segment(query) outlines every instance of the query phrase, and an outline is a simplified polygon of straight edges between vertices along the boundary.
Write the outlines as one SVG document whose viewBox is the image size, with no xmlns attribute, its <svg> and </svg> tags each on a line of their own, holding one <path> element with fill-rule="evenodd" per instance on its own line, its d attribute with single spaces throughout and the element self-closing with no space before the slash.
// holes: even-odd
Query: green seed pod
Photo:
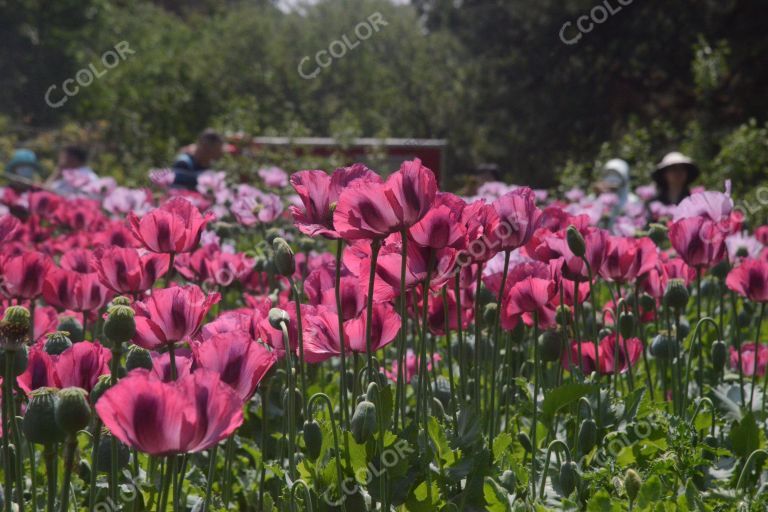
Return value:
<svg viewBox="0 0 768 512">
<path fill-rule="evenodd" d="M 118 346 L 129 341 L 135 336 L 136 332 L 135 314 L 133 310 L 130 306 L 118 305 L 110 308 L 104 324 L 104 334 L 114 346 Z"/>
<path fill-rule="evenodd" d="M 556 320 L 559 326 L 563 326 L 570 322 L 572 317 L 571 308 L 567 305 L 562 305 L 558 306 L 556 313 Z"/>
<path fill-rule="evenodd" d="M 532 444 L 530 438 L 527 433 L 523 432 L 518 432 L 517 438 L 521 445 L 528 453 L 532 452 Z"/>
<path fill-rule="evenodd" d="M 717 340 L 712 343 L 711 350 L 711 358 L 714 369 L 719 372 L 724 368 L 726 362 L 727 356 L 727 348 L 725 342 L 722 340 Z"/>
<path fill-rule="evenodd" d="M 127 371 L 129 372 L 137 368 L 143 368 L 151 371 L 153 367 L 153 360 L 149 351 L 141 347 L 133 345 L 128 348 L 125 365 Z"/>
<path fill-rule="evenodd" d="M 91 417 L 91 409 L 88 403 L 86 391 L 81 388 L 75 387 L 69 387 L 59 391 L 58 396 L 59 400 L 55 409 L 55 417 L 56 423 L 59 427 L 67 436 L 74 437 L 78 431 L 84 429 L 90 421 Z"/>
<path fill-rule="evenodd" d="M 303 436 L 306 448 L 306 454 L 309 459 L 313 461 L 317 460 L 321 452 L 323 437 L 322 432 L 319 424 L 314 420 L 304 422 L 303 431 Z"/>
<path fill-rule="evenodd" d="M 30 312 L 26 307 L 20 306 L 9 306 L 6 310 L 3 317 L 4 322 L 27 332 L 29 331 L 31 324 L 31 316 Z"/>
<path fill-rule="evenodd" d="M 290 322 L 290 318 L 287 312 L 279 308 L 271 308 L 268 315 L 268 320 L 271 326 L 276 329 L 281 330 L 282 323 L 286 323 L 286 327 Z"/>
<path fill-rule="evenodd" d="M 638 495 L 642 484 L 642 480 L 640 476 L 637 472 L 632 469 L 628 469 L 625 474 L 624 482 L 624 486 L 628 497 L 630 502 L 633 503 Z"/>
<path fill-rule="evenodd" d="M 498 307 L 497 302 L 493 302 L 486 304 L 483 310 L 483 322 L 487 325 L 491 326 L 495 325 L 497 315 Z"/>
<path fill-rule="evenodd" d="M 84 339 L 84 333 L 82 324 L 75 318 L 71 316 L 66 316 L 61 318 L 61 320 L 57 328 L 58 331 L 63 331 L 67 332 L 70 340 L 74 343 L 82 342 Z"/>
<path fill-rule="evenodd" d="M 656 309 L 657 305 L 656 300 L 651 296 L 647 294 L 640 295 L 640 305 L 643 310 L 647 311 L 651 311 Z"/>
<path fill-rule="evenodd" d="M 56 332 L 48 334 L 44 347 L 44 351 L 50 355 L 59 355 L 72 346 L 72 342 L 69 338 L 67 332 L 63 331 L 56 331 Z"/>
<path fill-rule="evenodd" d="M 99 377 L 90 394 L 90 400 L 91 404 L 95 406 L 100 397 L 111 387 L 112 383 L 112 379 L 110 375 L 105 374 L 100 376 Z"/>
<path fill-rule="evenodd" d="M 578 446 L 580 454 L 583 455 L 588 453 L 595 447 L 597 440 L 597 429 L 596 422 L 590 418 L 582 421 L 578 432 Z"/>
<path fill-rule="evenodd" d="M 278 274 L 287 277 L 291 277 L 295 271 L 295 262 L 294 253 L 289 244 L 282 238 L 279 237 L 274 239 L 272 243 L 274 254 L 274 262 L 276 270 Z"/>
<path fill-rule="evenodd" d="M 669 279 L 664 295 L 665 304 L 670 307 L 679 311 L 685 309 L 689 300 L 689 292 L 683 280 L 679 279 Z"/>
<path fill-rule="evenodd" d="M 113 298 L 110 304 L 110 307 L 119 305 L 122 306 L 131 306 L 131 301 L 128 297 L 122 296 L 115 296 L 117 297 Z"/>
<path fill-rule="evenodd" d="M 514 472 L 510 470 L 505 470 L 502 474 L 499 479 L 499 483 L 510 493 L 514 492 L 517 483 L 516 476 Z"/>
<path fill-rule="evenodd" d="M 648 234 L 649 238 L 658 246 L 662 245 L 664 243 L 668 240 L 668 230 L 666 226 L 656 223 L 652 223 L 649 227 Z"/>
<path fill-rule="evenodd" d="M 569 496 L 575 489 L 579 478 L 577 464 L 572 461 L 564 461 L 561 465 L 559 471 L 559 479 L 562 492 L 565 497 Z"/>
<path fill-rule="evenodd" d="M 620 315 L 619 320 L 619 331 L 622 337 L 626 339 L 631 337 L 634 331 L 635 321 L 634 315 L 630 312 L 627 312 Z"/>
<path fill-rule="evenodd" d="M 378 428 L 377 413 L 375 405 L 371 402 L 367 400 L 363 400 L 357 406 L 351 420 L 351 432 L 353 437 L 358 444 L 363 444 L 369 440 L 373 434 L 377 432 Z"/>
<path fill-rule="evenodd" d="M 549 330 L 544 332 L 538 337 L 539 353 L 542 360 L 548 362 L 553 362 L 559 360 L 562 349 L 562 338 L 559 332 L 554 330 Z"/>
<path fill-rule="evenodd" d="M 107 473 L 111 470 L 112 452 L 111 447 L 113 436 L 105 431 L 99 440 L 98 451 L 97 470 L 103 473 Z M 127 466 L 130 458 L 130 451 L 128 447 L 119 441 L 117 443 L 117 464 L 118 470 Z"/>
<path fill-rule="evenodd" d="M 585 255 L 586 251 L 585 241 L 582 235 L 573 224 L 566 229 L 566 240 L 569 248 L 576 257 L 582 257 Z"/>
<path fill-rule="evenodd" d="M 32 443 L 48 445 L 64 441 L 64 433 L 57 425 L 55 418 L 55 412 L 58 399 L 57 394 L 57 390 L 53 388 L 40 388 L 30 393 L 30 399 L 24 416 L 22 422 L 22 429 L 27 440 Z"/>
<path fill-rule="evenodd" d="M 677 353 L 676 341 L 665 333 L 660 333 L 652 340 L 650 351 L 653 356 L 659 359 L 672 359 Z"/>
<path fill-rule="evenodd" d="M 281 235 L 281 231 L 277 228 L 271 228 L 266 231 L 265 236 L 265 241 L 270 244 L 272 244 L 273 243 L 275 239 L 279 238 Z"/>
</svg>

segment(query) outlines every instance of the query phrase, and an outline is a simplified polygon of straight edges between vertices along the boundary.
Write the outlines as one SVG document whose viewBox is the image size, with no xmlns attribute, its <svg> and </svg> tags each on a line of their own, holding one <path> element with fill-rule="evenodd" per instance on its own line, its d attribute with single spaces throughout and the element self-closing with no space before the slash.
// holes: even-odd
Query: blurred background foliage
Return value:
<svg viewBox="0 0 768 512">
<path fill-rule="evenodd" d="M 541 187 L 584 185 L 605 159 L 621 156 L 631 163 L 636 183 L 642 184 L 665 152 L 676 149 L 690 154 L 702 165 L 702 183 L 722 189 L 723 179 L 732 178 L 736 192 L 746 192 L 765 179 L 768 160 L 768 94 L 768 40 L 765 36 L 768 2 L 757 0 L 635 0 L 622 7 L 617 0 L 451 0 L 334 0 L 296 1 L 289 10 L 277 0 L 222 1 L 208 0 L 56 0 L 0 0 L 0 157 L 5 161 L 14 147 L 24 145 L 36 150 L 49 166 L 59 144 L 76 141 L 92 147 L 97 172 L 135 183 L 143 180 L 149 167 L 167 165 L 179 147 L 190 142 L 206 126 L 254 135 L 449 138 L 448 173 L 453 188 L 465 188 L 475 180 L 478 167 L 495 163 L 506 180 Z M 135 53 L 56 109 L 44 101 L 45 92 L 92 63 L 99 69 L 102 54 L 124 40 Z M 314 69 L 314 55 L 345 35 L 354 39 L 354 27 L 377 11 L 388 24 L 309 81 L 297 72 L 302 57 L 309 56 L 308 70 Z M 563 24 L 607 3 L 619 10 L 573 44 L 565 44 L 559 36 Z M 319 163 L 285 154 L 261 154 L 253 164 L 278 163 L 289 171 Z"/>
</svg>

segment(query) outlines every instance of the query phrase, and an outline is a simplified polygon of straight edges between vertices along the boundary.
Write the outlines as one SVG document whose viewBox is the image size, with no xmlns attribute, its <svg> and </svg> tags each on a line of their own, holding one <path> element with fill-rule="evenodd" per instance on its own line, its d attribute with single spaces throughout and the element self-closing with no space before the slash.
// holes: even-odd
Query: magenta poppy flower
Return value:
<svg viewBox="0 0 768 512">
<path fill-rule="evenodd" d="M 751 377 L 755 371 L 755 342 L 745 343 L 741 345 L 741 361 L 743 374 Z M 768 345 L 764 344 L 760 344 L 758 350 L 757 359 L 757 376 L 764 376 L 768 365 Z M 730 363 L 732 368 L 738 372 L 739 358 L 739 351 L 731 345 L 730 350 Z"/>
<path fill-rule="evenodd" d="M 650 238 L 645 237 L 638 239 L 634 238 L 609 236 L 607 242 L 606 255 L 599 273 L 604 279 L 619 283 L 624 283 L 632 281 L 644 275 L 654 268 L 658 259 L 658 252 L 656 246 Z"/>
<path fill-rule="evenodd" d="M 431 170 L 421 164 L 419 158 L 412 161 L 404 162 L 399 170 L 391 175 L 384 184 L 376 184 L 360 180 L 355 181 L 341 192 L 333 218 L 334 227 L 341 237 L 349 240 L 358 239 L 380 239 L 413 225 L 423 217 L 433 204 L 437 191 L 436 179 Z"/>
<path fill-rule="evenodd" d="M 495 232 L 500 221 L 497 213 L 493 205 L 486 203 L 481 199 L 463 207 L 460 223 L 461 222 L 467 234 L 467 246 L 459 255 L 459 262 L 468 262 L 483 263 L 491 259 L 498 253 L 499 249 L 492 241 L 491 234 Z"/>
<path fill-rule="evenodd" d="M 188 200 L 182 197 L 174 197 L 158 208 L 145 215 L 140 220 L 133 212 L 129 213 L 128 218 L 133 235 L 151 252 L 175 254 L 193 251 L 197 247 L 203 229 L 213 217 L 211 214 L 201 215 L 198 209 Z"/>
<path fill-rule="evenodd" d="M 518 320 L 522 317 L 527 325 L 533 325 L 534 312 L 538 317 L 538 322 L 540 327 L 551 325 L 554 321 L 554 299 L 556 295 L 556 287 L 548 266 L 540 262 L 534 261 L 518 264 L 509 270 L 505 287 L 502 297 L 501 324 L 506 329 L 513 329 L 517 324 Z M 497 284 L 490 283 L 489 290 L 492 286 L 498 291 L 501 278 L 499 274 L 485 278 L 487 283 L 494 280 L 499 280 Z"/>
<path fill-rule="evenodd" d="M 55 358 L 55 368 L 62 388 L 69 387 L 79 387 L 90 392 L 100 376 L 110 373 L 109 365 L 112 353 L 98 342 L 83 341 L 74 344 Z"/>
<path fill-rule="evenodd" d="M 159 348 L 163 345 L 170 344 L 189 339 L 196 334 L 210 309 L 221 298 L 218 293 L 206 294 L 198 287 L 194 285 L 182 286 L 173 286 L 169 288 L 154 290 L 151 296 L 142 301 L 135 302 L 133 306 L 136 313 L 136 335 L 133 341 L 138 345 L 150 350 Z"/>
<path fill-rule="evenodd" d="M 49 257 L 39 252 L 31 251 L 18 256 L 4 258 L 0 257 L 0 274 L 2 278 L 0 282 L 0 288 L 6 297 L 17 299 L 33 299 L 39 296 L 42 292 L 45 277 L 52 263 Z"/>
<path fill-rule="evenodd" d="M 620 342 L 618 347 L 619 357 L 617 362 L 615 358 L 616 350 L 616 335 L 612 333 L 601 340 L 598 346 L 598 354 L 595 358 L 595 347 L 593 341 L 571 342 L 570 346 L 562 360 L 563 367 L 567 369 L 572 365 L 579 366 L 579 344 L 581 344 L 582 361 L 581 368 L 585 376 L 597 370 L 604 375 L 615 373 L 617 365 L 620 372 L 626 371 L 630 365 L 634 366 L 641 356 L 643 349 L 642 341 L 638 338 L 631 338 L 625 339 L 619 337 Z M 625 352 L 625 343 L 627 348 Z"/>
<path fill-rule="evenodd" d="M 55 212 L 52 219 L 61 227 L 74 231 L 90 231 L 95 232 L 102 228 L 106 223 L 107 219 L 101 211 L 101 206 L 97 200 L 77 199 L 67 201 L 60 203 Z"/>
<path fill-rule="evenodd" d="M 578 229 L 585 241 L 585 258 L 589 264 L 588 268 L 583 259 L 574 255 L 568 245 L 566 237 L 566 229 L 542 238 L 547 250 L 537 250 L 536 257 L 545 254 L 550 258 L 562 257 L 564 262 L 562 269 L 563 276 L 568 280 L 586 282 L 591 274 L 593 278 L 597 276 L 605 258 L 608 235 L 607 231 L 594 227 L 589 226 Z"/>
<path fill-rule="evenodd" d="M 28 354 L 28 361 L 26 370 L 16 378 L 19 386 L 25 393 L 29 393 L 34 390 L 44 387 L 62 388 L 56 370 L 54 358 L 44 351 L 42 343 L 37 343 L 30 348 Z"/>
<path fill-rule="evenodd" d="M 754 234 L 755 238 L 761 243 L 765 246 L 768 246 L 768 225 L 763 225 L 755 229 Z"/>
<path fill-rule="evenodd" d="M 102 308 L 114 295 L 107 287 L 102 284 L 96 272 L 83 273 L 56 267 L 51 267 L 47 274 L 43 287 L 43 295 L 48 304 L 63 309 L 67 309 L 80 312 L 96 311 Z"/>
<path fill-rule="evenodd" d="M 108 288 L 117 293 L 123 294 L 138 295 L 152 288 L 156 280 L 168 271 L 170 257 L 166 254 L 150 253 L 141 254 L 136 248 L 108 247 L 97 249 L 94 253 L 94 258 L 93 262 L 101 282 Z"/>
<path fill-rule="evenodd" d="M 754 302 L 768 302 L 768 262 L 752 259 L 745 259 L 739 266 L 731 270 L 726 279 L 726 285 L 732 290 Z"/>
<path fill-rule="evenodd" d="M 170 382 L 187 375 L 192 372 L 192 367 L 194 362 L 192 352 L 188 349 L 184 348 L 176 351 L 174 355 L 175 376 L 174 378 L 170 361 L 170 352 L 165 352 L 161 353 L 155 352 L 151 352 L 152 361 L 153 367 L 151 371 L 153 376 L 165 382 Z"/>
<path fill-rule="evenodd" d="M 11 215 L 2 215 L 0 218 L 0 243 L 10 240 L 20 224 L 17 218 Z"/>
<path fill-rule="evenodd" d="M 419 357 L 411 348 L 406 351 L 404 374 L 405 382 L 410 383 L 412 380 L 418 373 L 419 366 L 420 362 Z M 388 378 L 394 382 L 397 381 L 398 375 L 398 369 L 399 365 L 397 360 L 393 360 L 391 366 L 391 370 L 386 370 L 385 372 Z M 442 360 L 442 358 L 439 354 L 435 354 L 433 359 L 427 361 L 427 370 L 431 371 L 432 367 Z"/>
<path fill-rule="evenodd" d="M 288 185 L 288 175 L 283 169 L 274 166 L 260 169 L 257 172 L 264 182 L 267 187 L 276 188 L 281 188 Z"/>
<path fill-rule="evenodd" d="M 269 370 L 277 360 L 277 356 L 263 345 L 253 340 L 247 332 L 241 331 L 236 331 L 227 333 L 215 335 L 203 342 L 191 344 L 195 359 L 200 367 L 217 372 L 220 376 L 222 381 L 231 386 L 237 393 L 243 401 L 249 400 L 255 392 L 258 385 Z"/>
<path fill-rule="evenodd" d="M 510 251 L 527 244 L 535 231 L 541 212 L 535 205 L 535 194 L 530 188 L 520 187 L 507 193 L 493 202 L 493 206 L 499 216 L 499 225 L 491 235 L 492 240 L 496 243 L 499 251 Z"/>
<path fill-rule="evenodd" d="M 669 236 L 673 247 L 678 254 L 689 266 L 700 269 L 707 269 L 722 261 L 726 253 L 725 237 L 726 233 L 713 221 L 701 216 L 696 216 L 682 219 L 671 224 L 669 228 Z"/>
<path fill-rule="evenodd" d="M 465 205 L 464 201 L 457 197 L 450 194 L 439 193 L 434 206 L 415 224 L 409 229 L 409 234 L 412 240 L 421 246 L 433 249 L 443 249 L 447 247 L 459 249 L 466 245 L 466 232 L 465 227 L 461 220 L 461 214 Z"/>
<path fill-rule="evenodd" d="M 165 382 L 153 377 L 147 370 L 135 370 L 105 392 L 96 404 L 96 411 L 104 424 L 123 443 L 142 452 L 155 456 L 197 452 L 207 449 L 233 433 L 243 422 L 242 401 L 231 387 L 222 382 L 218 374 L 204 369 L 200 369 L 173 382 Z"/>
<path fill-rule="evenodd" d="M 454 331 L 458 329 L 458 317 L 457 304 L 455 290 L 451 289 L 446 291 L 446 295 L 447 301 L 444 301 L 441 292 L 430 297 L 428 307 L 428 325 L 431 332 L 436 335 L 440 336 L 445 335 L 446 311 L 446 305 L 447 303 L 448 327 L 449 331 Z M 473 302 L 462 297 L 461 324 L 463 329 L 467 329 L 473 317 Z M 423 307 L 423 303 L 419 307 Z"/>
</svg>

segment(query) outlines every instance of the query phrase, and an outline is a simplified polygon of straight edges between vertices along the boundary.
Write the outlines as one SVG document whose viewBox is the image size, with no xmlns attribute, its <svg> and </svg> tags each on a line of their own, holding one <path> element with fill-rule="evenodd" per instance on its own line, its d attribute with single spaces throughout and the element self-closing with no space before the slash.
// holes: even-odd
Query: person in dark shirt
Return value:
<svg viewBox="0 0 768 512">
<path fill-rule="evenodd" d="M 213 163 L 221 157 L 223 152 L 223 141 L 221 136 L 214 130 L 208 129 L 203 132 L 199 136 L 196 143 L 177 156 L 173 164 L 172 169 L 174 173 L 174 186 L 184 188 L 191 190 L 195 190 L 197 186 L 197 180 L 200 173 L 209 169 Z"/>
<path fill-rule="evenodd" d="M 679 152 L 672 152 L 667 154 L 657 166 L 652 176 L 657 186 L 658 195 L 655 199 L 666 205 L 675 205 L 690 195 L 690 185 L 699 176 L 699 170 L 693 160 Z"/>
</svg>

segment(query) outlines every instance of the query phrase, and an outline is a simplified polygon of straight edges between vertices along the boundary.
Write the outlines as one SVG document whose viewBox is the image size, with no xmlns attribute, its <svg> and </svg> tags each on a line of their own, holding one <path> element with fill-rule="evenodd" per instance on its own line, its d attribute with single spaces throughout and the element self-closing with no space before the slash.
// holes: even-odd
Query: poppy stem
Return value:
<svg viewBox="0 0 768 512">
<path fill-rule="evenodd" d="M 301 388 L 302 398 L 305 404 L 307 395 L 306 388 L 306 370 L 304 360 L 304 351 L 303 332 L 301 312 L 301 296 L 298 288 L 293 279 L 289 277 L 289 281 L 294 298 L 296 314 L 297 330 L 297 337 L 299 353 L 299 359 L 297 367 L 299 375 Z M 305 417 L 307 416 L 306 405 L 305 407 Z M 343 336 L 343 332 L 339 336 Z"/>
<path fill-rule="evenodd" d="M 699 341 L 698 366 L 698 372 L 697 381 L 699 390 L 703 390 L 703 379 L 704 369 L 703 365 L 704 341 L 700 337 Z M 702 320 L 701 291 L 701 281 L 702 271 L 700 267 L 697 267 L 697 321 Z"/>
<path fill-rule="evenodd" d="M 171 380 L 175 381 L 177 378 L 177 371 L 175 357 L 175 342 L 172 342 L 169 346 L 169 364 L 170 368 Z"/>
<path fill-rule="evenodd" d="M 459 375 L 460 401 L 463 410 L 466 400 L 466 371 L 467 367 L 464 359 L 465 355 L 463 329 L 463 319 L 461 303 L 461 270 L 456 273 L 455 284 L 457 332 L 458 357 L 459 369 Z"/>
<path fill-rule="evenodd" d="M 216 462 L 218 445 L 214 445 L 209 451 L 209 463 L 206 481 L 206 491 L 204 500 L 202 508 L 202 512 L 207 512 L 211 494 L 216 467 Z"/>
<path fill-rule="evenodd" d="M 397 360 L 397 377 L 395 397 L 395 406 L 394 431 L 397 432 L 398 428 L 398 417 L 400 416 L 405 427 L 406 408 L 405 377 L 405 359 L 407 336 L 407 294 L 405 284 L 407 265 L 407 230 L 401 230 L 401 264 L 400 287 L 400 298 L 399 309 L 400 307 L 401 326 L 399 334 Z"/>
<path fill-rule="evenodd" d="M 700 332 L 701 326 L 705 323 L 710 323 L 714 328 L 717 334 L 717 340 L 721 339 L 721 335 L 717 323 L 710 317 L 706 316 L 698 320 L 698 321 L 694 329 L 690 347 L 691 353 L 688 360 L 686 370 L 685 384 L 684 389 L 687 390 L 689 385 L 691 369 L 691 363 L 694 353 L 694 346 L 698 351 L 699 362 L 703 358 L 702 339 Z M 683 401 L 683 412 L 687 407 L 687 393 L 684 394 Z M 699 388 L 701 393 L 702 388 Z"/>
<path fill-rule="evenodd" d="M 89 512 L 93 512 L 95 506 L 96 492 L 96 487 L 98 460 L 98 449 L 101 433 L 101 423 L 98 417 L 95 420 L 94 429 L 92 437 L 91 471 L 89 489 Z"/>
<path fill-rule="evenodd" d="M 5 363 L 2 390 L 2 431 L 4 435 L 2 437 L 3 449 L 4 475 L 4 500 L 6 512 L 10 512 L 13 510 L 12 503 L 13 481 L 12 476 L 11 465 L 10 436 L 8 436 L 10 421 L 12 397 L 12 391 L 11 384 L 14 379 L 12 378 L 14 353 L 6 351 L 4 355 Z"/>
<path fill-rule="evenodd" d="M 54 512 L 55 508 L 56 493 L 57 489 L 56 466 L 57 466 L 56 453 L 57 453 L 55 444 L 51 443 L 44 444 L 44 456 L 46 468 L 46 475 L 48 487 L 47 490 L 47 512 Z"/>
<path fill-rule="evenodd" d="M 652 402 L 654 399 L 654 387 L 652 384 L 649 361 L 648 361 L 646 341 L 645 338 L 644 325 L 642 321 L 642 316 L 639 305 L 639 285 L 636 285 L 634 291 L 634 308 L 637 321 L 635 328 L 639 336 L 642 346 L 642 356 L 646 374 L 647 388 Z"/>
<path fill-rule="evenodd" d="M 288 429 L 289 451 L 288 455 L 289 463 L 289 475 L 292 480 L 296 480 L 295 456 L 295 429 L 296 425 L 295 416 L 295 404 L 294 406 L 295 395 L 294 372 L 288 330 L 285 322 L 281 322 L 281 326 L 285 350 L 286 368 L 288 382 L 287 405 L 288 410 L 286 416 L 288 423 Z M 225 498 L 225 506 L 228 504 Z M 225 497 L 226 495 L 226 485 L 225 487 Z"/>
<path fill-rule="evenodd" d="M 166 468 L 162 479 L 161 492 L 161 496 L 159 504 L 159 512 L 165 512 L 167 508 L 167 502 L 169 498 L 170 490 L 172 481 L 175 480 L 175 475 L 176 455 L 172 454 L 166 457 Z"/>
<path fill-rule="evenodd" d="M 31 478 L 31 489 L 32 511 L 37 512 L 37 476 L 35 460 L 35 447 L 33 443 L 27 443 L 28 447 L 28 454 L 30 462 Z"/>
<path fill-rule="evenodd" d="M 532 447 L 531 454 L 531 480 L 532 492 L 531 496 L 536 497 L 536 463 L 537 441 L 538 403 L 540 362 L 538 338 L 538 311 L 533 311 L 533 334 L 534 356 L 534 393 L 532 398 L 533 406 L 533 413 L 530 438 Z"/>
<path fill-rule="evenodd" d="M 752 409 L 753 403 L 754 391 L 757 384 L 758 369 L 761 329 L 764 317 L 766 303 L 762 302 L 760 306 L 760 313 L 757 320 L 756 331 L 756 335 L 754 345 L 754 360 L 750 394 L 750 410 Z M 763 405 L 765 402 L 765 396 L 763 399 Z"/>
<path fill-rule="evenodd" d="M 448 304 L 447 287 L 442 287 L 442 294 L 444 313 L 444 326 L 446 343 L 449 386 L 451 395 L 453 401 L 451 409 L 452 416 L 455 428 L 458 428 L 457 410 L 456 395 L 454 383 L 454 373 L 452 357 L 452 351 L 450 331 L 449 309 Z M 433 369 L 434 367 L 434 358 L 433 356 Z"/>
<path fill-rule="evenodd" d="M 599 432 L 601 425 L 601 418 L 602 414 L 601 409 L 600 369 L 599 354 L 599 343 L 596 331 L 593 336 L 593 340 L 595 352 L 595 357 L 597 361 L 598 368 L 597 368 L 595 380 L 597 384 L 597 407 L 596 422 Z M 582 256 L 584 262 L 588 272 L 588 278 L 590 295 L 590 299 L 592 303 L 592 328 L 596 329 L 597 325 L 596 312 L 596 299 L 593 287 L 593 273 L 590 264 L 586 257 Z M 586 324 L 586 319 L 584 319 L 584 323 Z M 574 300 L 578 301 L 578 297 Z"/>
<path fill-rule="evenodd" d="M 60 502 L 60 512 L 68 512 L 68 507 L 71 491 L 70 487 L 71 477 L 73 467 L 75 451 L 77 444 L 76 436 L 70 435 L 65 443 L 64 460 L 64 477 L 62 482 Z"/>
<path fill-rule="evenodd" d="M 482 279 L 483 267 L 482 263 L 478 263 L 476 287 L 475 292 L 474 317 L 474 325 L 475 329 L 474 338 L 474 348 L 473 352 L 474 360 L 474 380 L 473 389 L 475 397 L 475 402 L 476 412 L 479 414 L 482 409 L 481 400 L 482 395 L 480 391 L 481 387 L 480 349 L 481 345 L 480 341 L 482 312 L 480 310 L 480 291 L 482 284 Z"/>
<path fill-rule="evenodd" d="M 109 489 L 110 493 L 110 497 L 115 506 L 119 506 L 120 493 L 118 491 L 118 440 L 113 434 L 110 438 L 110 484 Z M 121 347 L 118 345 L 113 347 L 110 365 L 111 374 L 110 378 L 113 386 L 119 381 L 119 374 L 121 351 Z"/>
<path fill-rule="evenodd" d="M 371 246 L 371 263 L 369 277 L 367 302 L 366 321 L 366 349 L 368 377 L 369 381 L 374 381 L 374 371 L 372 347 L 371 343 L 372 339 L 372 323 L 373 295 L 378 255 L 382 242 L 378 239 L 373 239 Z"/>
<path fill-rule="evenodd" d="M 342 301 L 340 288 L 342 263 L 344 241 L 340 238 L 337 242 L 335 284 L 335 297 L 339 328 L 340 358 L 340 377 L 339 381 L 340 401 L 340 418 L 344 429 L 349 430 L 349 409 L 347 401 L 347 384 L 346 351 L 344 335 L 344 320 L 342 312 Z M 345 449 L 348 457 L 349 455 L 348 440 L 345 435 Z"/>
<path fill-rule="evenodd" d="M 346 512 L 344 493 L 342 487 L 343 480 L 342 467 L 340 456 L 337 427 L 334 419 L 332 403 L 328 395 L 321 393 L 316 393 L 309 399 L 307 409 L 310 415 L 308 418 L 311 418 L 313 404 L 317 401 L 323 402 L 326 406 L 331 425 L 331 429 L 333 438 L 334 454 L 336 464 L 337 476 L 338 490 L 341 501 L 341 508 L 342 512 Z M 377 406 L 377 410 L 381 410 L 381 406 Z M 383 436 L 379 436 L 383 441 Z M 383 423 L 379 423 L 381 424 L 383 429 Z"/>
<path fill-rule="evenodd" d="M 740 388 L 741 403 L 742 409 L 746 404 L 745 400 L 744 379 L 744 375 L 742 361 L 742 354 L 740 336 L 740 329 L 738 323 L 738 316 L 737 303 L 735 294 L 732 290 L 730 294 L 732 306 L 732 331 L 734 334 L 734 343 L 736 346 L 738 357 L 739 382 Z"/>
<path fill-rule="evenodd" d="M 490 381 L 490 398 L 487 405 L 489 413 L 488 427 L 489 443 L 492 446 L 496 428 L 496 408 L 495 404 L 496 392 L 496 375 L 498 371 L 498 361 L 501 344 L 500 341 L 500 322 L 502 305 L 508 273 L 511 254 L 511 250 L 505 250 L 505 256 L 502 277 L 497 299 L 497 306 L 494 321 L 494 331 L 492 353 Z"/>
</svg>

